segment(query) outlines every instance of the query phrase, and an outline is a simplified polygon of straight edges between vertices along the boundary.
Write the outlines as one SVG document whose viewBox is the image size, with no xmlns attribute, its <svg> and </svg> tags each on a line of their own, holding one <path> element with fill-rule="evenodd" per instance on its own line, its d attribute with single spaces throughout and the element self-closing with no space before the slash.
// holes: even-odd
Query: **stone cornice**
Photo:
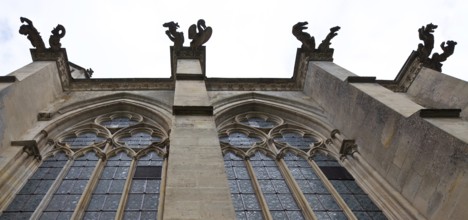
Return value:
<svg viewBox="0 0 468 220">
<path fill-rule="evenodd" d="M 56 61 L 59 77 L 64 91 L 106 91 L 129 90 L 174 90 L 175 86 L 174 73 L 171 78 L 125 78 L 103 79 L 73 79 L 71 76 L 69 62 L 65 48 L 62 48 L 58 51 L 48 50 L 39 52 L 35 49 L 31 49 L 31 53 L 33 61 Z M 293 78 L 209 78 L 205 78 L 207 89 L 209 91 L 301 91 L 305 81 L 309 60 L 317 60 L 315 55 L 311 57 L 311 55 L 298 48 L 297 50 Z M 185 49 L 178 54 L 175 54 L 171 46 L 171 61 L 172 69 L 174 70 L 176 59 L 201 59 L 203 73 L 205 71 L 205 48 L 195 52 Z"/>
</svg>

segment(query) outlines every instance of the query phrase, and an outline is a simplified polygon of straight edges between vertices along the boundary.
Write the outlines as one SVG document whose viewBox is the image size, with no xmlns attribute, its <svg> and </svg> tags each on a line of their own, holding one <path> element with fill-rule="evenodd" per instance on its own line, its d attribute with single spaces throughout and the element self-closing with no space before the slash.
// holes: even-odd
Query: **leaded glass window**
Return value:
<svg viewBox="0 0 468 220">
<path fill-rule="evenodd" d="M 277 125 L 277 123 L 273 121 L 259 117 L 251 117 L 241 121 L 241 123 L 252 127 L 259 128 L 272 128 Z"/>
<path fill-rule="evenodd" d="M 103 126 L 107 128 L 117 129 L 118 128 L 123 128 L 128 127 L 134 125 L 138 123 L 138 121 L 133 119 L 127 118 L 129 117 L 119 116 L 121 117 L 116 117 L 109 120 L 105 120 L 100 123 Z"/>
<path fill-rule="evenodd" d="M 231 145 L 240 148 L 249 148 L 262 141 L 260 138 L 256 137 L 250 136 L 242 132 L 230 132 L 228 136 L 224 136 L 220 137 L 220 141 Z"/>
<path fill-rule="evenodd" d="M 124 219 L 156 219 L 159 201 L 161 180 L 161 176 L 155 175 L 153 174 L 161 173 L 161 169 L 163 162 L 163 158 L 159 157 L 154 151 L 150 151 L 148 154 L 138 160 L 136 169 L 142 167 L 151 168 L 147 170 L 154 175 L 145 175 L 135 178 L 135 174 L 132 180 L 127 202 L 126 207 L 125 205 Z"/>
<path fill-rule="evenodd" d="M 236 213 L 237 219 L 250 219 L 252 220 L 263 219 L 261 208 L 254 190 L 250 176 L 247 170 L 246 165 L 243 159 L 239 157 L 232 153 L 228 152 L 224 157 L 225 168 L 227 176 L 231 191 L 231 195 Z"/>
<path fill-rule="evenodd" d="M 322 154 L 317 154 L 312 158 L 317 164 L 322 171 L 327 177 L 343 199 L 356 216 L 360 219 L 387 219 L 380 209 L 374 203 L 369 197 L 356 183 L 351 175 L 334 159 L 326 155 Z"/>
<path fill-rule="evenodd" d="M 305 128 L 302 121 L 298 123 L 284 120 L 276 116 L 264 114 L 259 112 L 247 112 L 221 122 L 219 135 L 222 148 L 225 153 L 224 159 L 226 172 L 230 186 L 234 205 L 238 219 L 248 219 L 248 213 L 255 213 L 258 209 L 249 209 L 244 196 L 254 190 L 262 215 L 270 216 L 274 219 L 309 219 L 315 217 L 319 219 L 347 219 L 356 217 L 360 219 L 386 219 L 381 210 L 374 204 L 370 198 L 356 183 L 351 174 L 334 159 L 323 154 L 317 153 L 326 151 L 332 153 L 331 149 L 335 143 L 329 140 L 325 141 L 326 137 L 315 131 Z M 239 177 L 243 174 L 248 174 L 249 182 Z M 243 154 L 242 159 L 233 153 L 235 151 L 238 156 Z M 251 127 L 256 129 L 250 129 L 245 126 Z M 251 184 L 251 188 L 247 183 Z"/>
<path fill-rule="evenodd" d="M 268 207 L 274 219 L 286 219 L 295 220 L 304 219 L 304 218 L 283 176 L 278 168 L 276 163 L 274 160 L 260 152 L 257 152 L 254 156 L 250 158 L 251 163 L 262 192 L 268 205 Z"/>
<path fill-rule="evenodd" d="M 134 132 L 131 136 L 119 138 L 119 142 L 125 143 L 128 147 L 135 148 L 143 148 L 147 147 L 153 143 L 154 142 L 160 142 L 161 138 L 156 136 L 152 136 L 149 132 L 144 131 Z"/>
<path fill-rule="evenodd" d="M 105 138 L 101 137 L 99 137 L 96 133 L 92 132 L 86 132 L 78 134 L 74 137 L 69 137 L 65 138 L 60 142 L 68 144 L 71 148 L 83 148 L 91 145 L 96 143 L 100 143 L 105 141 Z"/>
<path fill-rule="evenodd" d="M 86 210 L 84 218 L 87 219 L 114 219 L 118 208 L 128 174 L 132 158 L 128 156 L 126 152 L 122 151 L 116 155 L 108 159 L 97 184 L 91 197 L 90 202 Z"/>
<path fill-rule="evenodd" d="M 69 219 L 73 213 L 78 202 L 94 170 L 99 159 L 93 151 L 91 151 L 80 157 L 76 158 L 56 191 L 53 195 L 48 205 L 42 214 L 41 219 Z"/>
<path fill-rule="evenodd" d="M 307 150 L 309 150 L 314 143 L 318 141 L 318 140 L 312 137 L 308 136 L 304 136 L 298 133 L 294 132 L 285 132 L 281 133 L 282 137 L 280 137 L 274 138 L 275 142 L 280 142 L 289 144 L 291 146 L 296 147 L 300 149 Z"/>
<path fill-rule="evenodd" d="M 296 181 L 299 187 L 306 198 L 310 206 L 314 211 L 315 215 L 320 219 L 347 219 L 347 218 L 331 194 L 325 186 L 320 178 L 316 174 L 306 159 L 295 155 L 291 153 L 287 153 L 283 159 L 287 165 L 293 177 Z"/>
<path fill-rule="evenodd" d="M 17 194 L 11 203 L 3 212 L 0 219 L 72 219 L 113 219 L 122 216 L 126 219 L 156 219 L 158 212 L 158 206 L 160 195 L 160 189 L 163 173 L 163 162 L 167 154 L 167 134 L 159 125 L 140 123 L 146 119 L 136 114 L 125 112 L 119 112 L 83 121 L 77 126 L 58 136 L 52 141 L 43 149 L 53 149 L 55 156 L 46 158 Z M 113 134 L 109 130 L 116 127 L 123 127 L 119 131 Z M 123 128 L 137 123 L 139 124 L 127 129 Z M 102 125 L 111 127 L 106 129 Z M 119 142 L 121 139 L 126 145 Z"/>
<path fill-rule="evenodd" d="M 13 201 L 3 213 L 1 217 L 3 219 L 26 219 L 30 218 L 33 213 L 36 209 L 50 188 L 64 166 L 68 160 L 68 158 L 64 152 L 58 152 L 55 156 L 47 158 L 40 166 L 33 175 L 26 183 L 17 195 Z"/>
</svg>

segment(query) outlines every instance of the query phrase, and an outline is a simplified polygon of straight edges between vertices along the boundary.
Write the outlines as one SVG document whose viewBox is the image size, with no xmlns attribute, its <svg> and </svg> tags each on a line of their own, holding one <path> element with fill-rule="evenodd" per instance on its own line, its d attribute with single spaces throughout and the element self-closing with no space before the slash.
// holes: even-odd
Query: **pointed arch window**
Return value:
<svg viewBox="0 0 468 220">
<path fill-rule="evenodd" d="M 0 217 L 0 219 L 110 219 L 118 218 L 135 219 L 156 219 L 158 215 L 159 200 L 164 197 L 164 192 L 160 190 L 163 181 L 165 161 L 167 155 L 168 139 L 167 133 L 157 124 L 146 124 L 142 116 L 139 120 L 136 114 L 124 113 L 138 119 L 138 123 L 128 127 L 123 126 L 116 130 L 109 129 L 99 124 L 109 116 L 101 116 L 96 119 L 90 119 L 86 120 L 76 127 L 68 130 L 43 147 L 51 150 L 46 155 L 37 170 L 29 179 Z M 135 145 L 127 145 L 123 142 L 119 142 L 123 136 L 132 138 L 132 134 L 144 139 L 143 144 Z M 120 112 L 116 115 L 125 114 Z"/>
<path fill-rule="evenodd" d="M 276 219 L 309 219 L 313 218 L 322 219 L 386 219 L 386 217 L 370 198 L 356 183 L 350 173 L 335 159 L 323 152 L 330 152 L 325 147 L 324 138 L 316 132 L 307 129 L 297 124 L 293 124 L 278 117 L 256 112 L 239 115 L 222 123 L 219 134 L 222 149 L 223 148 L 226 172 L 231 188 L 231 193 L 238 219 L 249 219 L 247 213 L 261 213 L 256 209 L 247 209 L 244 200 L 239 199 L 245 194 L 239 187 L 234 164 L 245 164 L 252 186 L 259 204 L 262 216 L 251 219 L 271 218 Z M 263 141 L 255 144 L 251 144 L 252 137 L 259 137 Z M 243 154 L 245 159 L 234 156 L 234 152 L 239 155 Z M 268 120 L 277 124 L 272 125 L 265 122 Z"/>
</svg>

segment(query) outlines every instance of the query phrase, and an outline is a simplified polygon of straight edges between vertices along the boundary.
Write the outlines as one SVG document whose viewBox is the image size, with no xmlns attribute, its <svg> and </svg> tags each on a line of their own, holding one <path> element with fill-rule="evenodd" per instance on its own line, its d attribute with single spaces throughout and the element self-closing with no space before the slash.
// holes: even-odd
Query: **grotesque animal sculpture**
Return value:
<svg viewBox="0 0 468 220">
<path fill-rule="evenodd" d="M 179 27 L 178 23 L 172 21 L 163 24 L 163 27 L 167 27 L 169 29 L 165 32 L 169 39 L 174 42 L 174 47 L 175 51 L 179 51 L 182 47 L 184 42 L 184 37 L 183 32 L 177 32 L 177 30 Z"/>
<path fill-rule="evenodd" d="M 28 39 L 31 43 L 33 47 L 40 51 L 45 50 L 45 45 L 39 33 L 35 27 L 33 25 L 32 21 L 26 18 L 22 17 L 20 17 L 20 21 L 23 23 L 27 23 L 20 26 L 19 33 L 23 35 L 26 35 Z"/>
<path fill-rule="evenodd" d="M 190 46 L 193 50 L 196 50 L 209 40 L 212 34 L 212 28 L 210 27 L 206 27 L 205 21 L 203 19 L 199 19 L 196 26 L 195 24 L 194 24 L 190 26 L 188 32 L 189 36 L 189 39 L 192 39 Z"/>
<path fill-rule="evenodd" d="M 54 50 L 59 50 L 61 47 L 60 39 L 64 37 L 66 32 L 64 27 L 62 25 L 58 24 L 51 32 L 52 34 L 49 39 L 49 44 L 51 49 Z"/>
</svg>

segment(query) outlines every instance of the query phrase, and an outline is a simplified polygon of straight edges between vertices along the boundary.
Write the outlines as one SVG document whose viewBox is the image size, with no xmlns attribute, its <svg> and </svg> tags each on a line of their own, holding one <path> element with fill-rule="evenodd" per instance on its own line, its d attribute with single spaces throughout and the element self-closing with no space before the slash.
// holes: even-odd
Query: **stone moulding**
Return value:
<svg viewBox="0 0 468 220">
<path fill-rule="evenodd" d="M 42 160 L 42 158 L 39 150 L 38 145 L 36 140 L 22 140 L 20 141 L 12 141 L 11 144 L 13 146 L 23 146 L 23 152 L 27 153 L 30 156 L 32 156 L 38 160 Z"/>
<path fill-rule="evenodd" d="M 33 61 L 54 61 L 56 62 L 60 80 L 62 85 L 62 89 L 65 91 L 68 91 L 70 86 L 70 82 L 72 81 L 70 70 L 68 63 L 68 59 L 67 55 L 66 50 L 65 48 L 60 48 L 56 50 L 49 49 L 41 50 L 34 49 L 30 49 L 31 56 Z"/>
<path fill-rule="evenodd" d="M 376 81 L 376 77 L 372 77 L 358 76 L 348 76 L 346 80 L 349 83 L 375 83 Z"/>
<path fill-rule="evenodd" d="M 407 91 L 421 70 L 423 65 L 418 56 L 415 50 L 410 55 L 394 80 L 377 80 L 377 83 L 395 92 L 407 92 Z"/>
</svg>

